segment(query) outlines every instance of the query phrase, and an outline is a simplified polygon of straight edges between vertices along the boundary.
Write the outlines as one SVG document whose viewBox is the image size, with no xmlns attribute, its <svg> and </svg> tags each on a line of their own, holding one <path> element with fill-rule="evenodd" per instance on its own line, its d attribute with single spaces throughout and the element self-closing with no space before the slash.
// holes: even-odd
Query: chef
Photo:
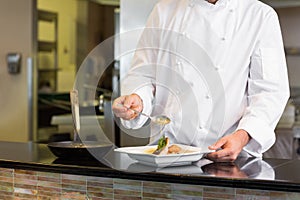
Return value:
<svg viewBox="0 0 300 200">
<path fill-rule="evenodd" d="M 114 100 L 113 109 L 115 116 L 120 117 L 123 125 L 129 129 L 137 129 L 145 125 L 147 118 L 127 108 L 131 108 L 152 115 L 165 114 L 171 119 L 171 123 L 165 126 L 162 132 L 170 138 L 170 142 L 200 147 L 214 151 L 206 155 L 209 160 L 220 162 L 234 161 L 238 156 L 252 156 L 259 157 L 274 144 L 275 140 L 274 130 L 280 118 L 289 97 L 289 88 L 283 43 L 277 13 L 270 7 L 257 0 L 161 0 L 155 6 L 148 20 L 133 59 L 131 68 L 128 74 L 121 84 L 121 96 Z M 160 127 L 151 124 L 151 132 L 150 143 L 156 143 L 161 136 Z"/>
</svg>

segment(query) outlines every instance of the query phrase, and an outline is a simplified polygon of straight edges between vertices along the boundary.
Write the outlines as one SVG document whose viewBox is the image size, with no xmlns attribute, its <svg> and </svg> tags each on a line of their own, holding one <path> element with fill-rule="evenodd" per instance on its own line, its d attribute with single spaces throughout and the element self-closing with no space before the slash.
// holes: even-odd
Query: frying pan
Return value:
<svg viewBox="0 0 300 200">
<path fill-rule="evenodd" d="M 53 154 L 59 158 L 72 159 L 76 158 L 77 159 L 84 159 L 91 158 L 95 156 L 98 158 L 102 158 L 105 155 L 112 149 L 113 145 L 114 144 L 104 144 L 97 141 L 86 141 L 82 142 L 79 137 L 80 131 L 79 109 L 78 96 L 78 91 L 73 89 L 70 93 L 72 109 L 72 114 L 74 125 L 74 140 L 72 141 L 66 141 L 52 142 L 48 143 L 48 147 Z"/>
<path fill-rule="evenodd" d="M 59 158 L 70 159 L 75 159 L 73 158 L 80 159 L 89 159 L 94 158 L 95 155 L 97 158 L 101 158 L 104 156 L 112 149 L 113 145 L 111 144 L 102 144 L 98 142 L 92 141 L 79 142 L 71 141 L 62 141 L 58 142 L 54 142 L 48 143 L 48 147 L 53 154 Z"/>
</svg>

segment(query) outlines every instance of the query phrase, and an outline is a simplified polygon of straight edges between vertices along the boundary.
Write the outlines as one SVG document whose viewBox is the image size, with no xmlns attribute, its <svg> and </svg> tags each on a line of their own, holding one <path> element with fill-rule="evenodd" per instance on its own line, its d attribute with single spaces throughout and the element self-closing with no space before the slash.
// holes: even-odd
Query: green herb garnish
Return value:
<svg viewBox="0 0 300 200">
<path fill-rule="evenodd" d="M 165 136 L 164 135 L 159 139 L 158 144 L 157 150 L 159 150 L 163 148 L 167 145 L 167 141 Z"/>
</svg>

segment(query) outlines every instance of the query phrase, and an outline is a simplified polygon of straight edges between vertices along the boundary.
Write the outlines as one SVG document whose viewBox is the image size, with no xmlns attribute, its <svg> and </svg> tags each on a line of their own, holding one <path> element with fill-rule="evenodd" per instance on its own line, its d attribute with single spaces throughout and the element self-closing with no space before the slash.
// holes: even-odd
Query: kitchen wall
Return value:
<svg viewBox="0 0 300 200">
<path fill-rule="evenodd" d="M 33 41 L 32 43 L 33 33 L 33 22 L 32 18 L 33 14 L 34 0 L 1 0 L 0 13 L 0 25 L 1 29 L 0 36 L 0 107 L 0 140 L 11 141 L 26 141 L 30 139 L 29 120 L 29 106 L 30 100 L 28 97 L 28 92 L 30 89 L 28 86 L 28 79 L 27 75 L 28 71 L 27 59 L 32 57 Z M 6 59 L 6 55 L 10 52 L 20 52 L 22 55 L 22 64 L 20 73 L 13 75 L 8 73 Z"/>
<path fill-rule="evenodd" d="M 300 16 L 300 7 L 292 7 L 288 8 L 277 8 L 276 10 L 278 14 L 281 25 L 284 42 L 285 47 L 295 47 L 300 49 L 300 21 L 299 23 Z M 300 78 L 299 80 L 300 72 L 300 54 L 298 55 L 287 55 L 287 61 L 289 74 L 289 78 L 291 87 L 300 87 Z"/>
</svg>

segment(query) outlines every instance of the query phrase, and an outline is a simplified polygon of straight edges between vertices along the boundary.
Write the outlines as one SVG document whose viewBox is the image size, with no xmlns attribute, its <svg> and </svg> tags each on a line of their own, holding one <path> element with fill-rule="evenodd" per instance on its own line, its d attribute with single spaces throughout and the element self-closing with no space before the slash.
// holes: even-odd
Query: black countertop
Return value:
<svg viewBox="0 0 300 200">
<path fill-rule="evenodd" d="M 191 165 L 160 168 L 145 166 L 137 163 L 126 155 L 112 151 L 107 155 L 108 159 L 102 160 L 101 162 L 96 159 L 73 158 L 69 159 L 58 158 L 51 153 L 46 144 L 24 143 L 0 142 L 0 167 L 5 168 L 9 168 L 71 174 L 102 177 L 121 178 L 138 180 L 192 184 L 241 188 L 259 189 L 296 192 L 300 192 L 300 160 L 269 159 L 249 158 L 240 158 L 234 163 L 213 163 L 203 158 L 198 162 Z"/>
</svg>

